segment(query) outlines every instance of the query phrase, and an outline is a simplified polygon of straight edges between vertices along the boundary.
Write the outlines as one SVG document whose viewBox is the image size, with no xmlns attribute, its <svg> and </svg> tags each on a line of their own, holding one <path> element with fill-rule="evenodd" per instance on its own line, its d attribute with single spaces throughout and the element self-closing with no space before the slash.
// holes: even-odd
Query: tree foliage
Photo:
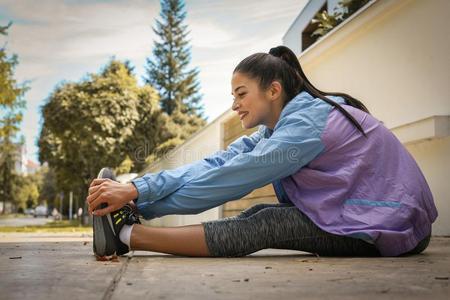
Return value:
<svg viewBox="0 0 450 300">
<path fill-rule="evenodd" d="M 187 26 L 182 24 L 186 15 L 183 1 L 177 0 L 161 0 L 161 11 L 160 15 L 162 20 L 156 20 L 156 28 L 152 29 L 160 38 L 160 42 L 154 41 L 154 48 L 153 52 L 154 60 L 148 58 L 147 61 L 145 82 L 156 88 L 159 92 L 161 109 L 170 116 L 174 126 L 179 128 L 174 129 L 178 134 L 171 143 L 176 143 L 180 140 L 184 140 L 204 126 L 206 122 L 203 115 L 203 107 L 201 104 L 201 97 L 199 94 L 199 85 L 196 79 L 199 71 L 196 69 L 186 71 L 190 58 L 190 51 L 188 46 L 187 34 L 186 30 Z"/>
<path fill-rule="evenodd" d="M 15 177 L 15 182 L 13 190 L 15 197 L 14 206 L 18 212 L 23 212 L 27 208 L 31 208 L 36 206 L 39 202 L 39 190 L 42 184 L 42 178 L 41 174 L 37 173 L 36 174 L 26 175 L 19 175 Z M 42 202 L 45 203 L 45 201 Z"/>
<path fill-rule="evenodd" d="M 15 162 L 19 159 L 18 155 L 20 151 L 20 146 L 24 144 L 23 139 L 16 143 L 14 141 L 20 129 L 19 126 L 23 117 L 23 113 L 26 103 L 23 97 L 28 88 L 26 85 L 28 83 L 19 84 L 14 77 L 14 69 L 18 63 L 18 59 L 17 55 L 8 56 L 4 46 L 0 50 L 0 196 L 3 201 L 3 207 L 6 207 L 6 201 L 14 201 L 16 195 L 13 192 L 17 180 L 15 170 Z M 0 35 L 7 35 L 7 30 L 12 25 L 11 21 L 7 26 L 0 26 Z M 6 213 L 4 208 L 3 213 Z"/>
<path fill-rule="evenodd" d="M 123 171 L 139 171 L 145 163 L 145 159 L 159 143 L 176 135 L 166 131 L 169 121 L 167 117 L 163 115 L 158 107 L 158 96 L 154 89 L 149 86 L 139 87 L 130 67 L 125 63 L 113 59 L 97 74 L 89 74 L 79 82 L 63 82 L 56 87 L 42 107 L 43 124 L 39 140 L 39 159 L 42 163 L 46 161 L 55 174 L 55 180 L 59 189 L 66 193 L 71 190 L 85 198 L 89 184 L 101 168 L 107 166 Z"/>
<path fill-rule="evenodd" d="M 37 203 L 46 203 L 50 207 L 54 207 L 57 205 L 57 201 L 58 193 L 54 171 L 50 168 L 45 164 L 40 167 L 38 172 L 36 174 L 37 178 L 39 195 Z"/>
</svg>

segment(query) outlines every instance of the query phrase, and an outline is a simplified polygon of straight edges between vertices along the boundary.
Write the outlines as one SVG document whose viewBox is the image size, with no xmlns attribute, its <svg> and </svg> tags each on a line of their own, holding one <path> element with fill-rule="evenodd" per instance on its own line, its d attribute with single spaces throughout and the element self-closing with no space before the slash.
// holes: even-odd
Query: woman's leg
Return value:
<svg viewBox="0 0 450 300">
<path fill-rule="evenodd" d="M 375 246 L 360 239 L 333 234 L 323 231 L 296 207 L 292 205 L 282 205 L 263 208 L 245 218 L 225 219 L 203 222 L 207 246 L 211 256 L 222 256 L 231 257 L 244 256 L 262 249 L 271 248 L 299 250 L 326 256 L 381 256 Z"/>
<path fill-rule="evenodd" d="M 360 253 L 363 255 L 373 256 L 372 255 L 378 256 L 379 254 L 378 250 L 374 250 L 375 246 L 371 245 L 366 242 L 359 239 L 345 237 L 333 235 L 331 233 L 332 239 L 331 243 L 329 237 L 316 238 L 317 241 L 323 241 L 325 247 L 329 246 L 332 247 L 334 242 L 336 243 L 335 239 L 341 240 L 340 243 L 350 242 L 344 247 L 356 247 L 360 249 L 352 250 L 356 253 Z M 257 204 L 244 210 L 238 215 L 226 218 L 221 220 L 221 222 L 230 218 L 234 219 L 239 218 L 246 218 L 267 207 L 280 207 L 295 206 L 291 203 L 264 203 L 260 204 Z M 297 245 L 300 243 L 304 243 L 310 238 L 305 236 L 300 239 L 297 238 L 284 240 L 275 241 L 271 248 L 280 249 L 303 249 L 308 252 L 308 248 L 301 248 L 306 246 Z M 415 248 L 401 255 L 401 256 L 408 255 L 418 254 L 424 251 L 430 243 L 431 234 L 421 240 Z M 301 213 L 308 224 L 322 232 L 307 216 Z M 336 252 L 330 250 L 331 256 Z M 314 250 L 314 248 L 309 248 L 310 252 Z M 322 251 L 325 251 L 322 248 L 321 253 L 327 255 Z"/>
<path fill-rule="evenodd" d="M 203 226 L 201 224 L 173 227 L 151 227 L 138 224 L 134 224 L 131 234 L 130 243 L 131 250 L 139 250 L 152 251 L 172 254 L 176 255 L 193 256 L 209 256 L 209 251 L 205 241 L 205 235 Z"/>
<path fill-rule="evenodd" d="M 281 207 L 294 206 L 294 204 L 290 203 L 261 203 L 247 208 L 237 215 L 224 218 L 222 220 L 234 219 L 239 218 L 246 218 L 254 214 L 260 210 L 264 208 L 271 207 Z M 272 247 L 272 248 L 281 249 L 289 249 L 287 248 L 291 247 L 291 243 L 288 240 L 287 242 L 282 241 L 280 242 L 276 242 Z"/>
<path fill-rule="evenodd" d="M 152 227 L 135 224 L 132 231 L 130 241 L 131 250 L 140 250 L 160 252 L 178 255 L 197 256 L 209 256 L 209 253 L 205 238 L 204 228 L 202 224 L 174 227 Z M 244 210 L 238 215 L 220 219 L 226 221 L 227 220 L 247 217 L 266 207 L 284 206 L 286 204 L 280 203 L 263 203 L 255 205 Z"/>
<path fill-rule="evenodd" d="M 260 210 L 264 208 L 271 207 L 278 207 L 291 206 L 294 204 L 282 203 L 260 203 L 247 208 L 237 215 L 228 217 L 222 219 L 234 218 L 232 219 L 241 218 L 246 218 L 252 215 Z"/>
<path fill-rule="evenodd" d="M 149 227 L 137 224 L 134 225 L 130 240 L 131 250 L 141 250 L 161 252 L 178 255 L 195 256 L 219 256 L 232 257 L 243 256 L 267 248 L 288 249 L 297 250 L 325 255 L 380 256 L 375 246 L 360 239 L 336 235 L 324 231 L 319 228 L 296 207 L 292 204 L 278 203 L 276 204 L 258 204 L 243 211 L 240 215 L 212 221 L 202 222 L 202 224 L 174 227 Z"/>
</svg>

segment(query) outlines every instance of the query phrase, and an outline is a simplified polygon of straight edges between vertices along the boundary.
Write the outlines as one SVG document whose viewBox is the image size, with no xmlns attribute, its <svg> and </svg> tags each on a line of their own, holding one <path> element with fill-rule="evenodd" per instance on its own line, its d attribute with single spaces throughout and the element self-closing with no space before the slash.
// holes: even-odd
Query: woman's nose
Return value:
<svg viewBox="0 0 450 300">
<path fill-rule="evenodd" d="M 239 105 L 236 105 L 236 100 L 234 100 L 232 106 L 232 110 L 236 111 L 234 110 L 238 109 Z"/>
</svg>

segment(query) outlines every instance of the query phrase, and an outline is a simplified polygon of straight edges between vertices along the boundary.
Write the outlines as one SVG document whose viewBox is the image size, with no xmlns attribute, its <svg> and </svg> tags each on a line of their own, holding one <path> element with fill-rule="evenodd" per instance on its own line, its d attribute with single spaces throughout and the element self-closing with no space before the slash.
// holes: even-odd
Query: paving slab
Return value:
<svg viewBox="0 0 450 300">
<path fill-rule="evenodd" d="M 432 237 L 429 247 L 422 254 L 405 257 L 385 258 L 318 257 L 306 252 L 276 249 L 265 249 L 244 257 L 234 258 L 187 257 L 153 252 L 136 251 L 128 256 L 119 257 L 119 262 L 99 262 L 92 254 L 92 235 L 60 236 L 59 242 L 48 235 L 42 235 L 42 242 L 35 236 L 31 243 L 26 235 L 10 236 L 0 235 L 0 299 L 7 299 L 212 299 L 300 299 L 436 299 L 449 299 L 450 255 L 450 237 Z"/>
<path fill-rule="evenodd" d="M 279 297 L 286 299 L 404 299 L 449 299 L 450 253 L 450 238 L 434 238 L 423 254 L 406 257 L 386 258 L 318 257 L 306 252 L 274 249 L 265 249 L 244 257 L 236 258 L 191 258 L 145 252 L 135 252 L 114 293 L 112 299 L 122 299 L 127 296 L 150 299 L 275 299 Z"/>
<path fill-rule="evenodd" d="M 96 261 L 92 253 L 92 237 L 87 235 L 41 234 L 37 235 L 29 234 L 15 234 L 9 236 L 3 233 L 0 237 L 0 299 L 102 299 L 115 276 L 122 267 L 124 258 L 120 258 L 122 262 L 117 263 Z M 28 243 L 27 239 L 32 239 Z"/>
</svg>

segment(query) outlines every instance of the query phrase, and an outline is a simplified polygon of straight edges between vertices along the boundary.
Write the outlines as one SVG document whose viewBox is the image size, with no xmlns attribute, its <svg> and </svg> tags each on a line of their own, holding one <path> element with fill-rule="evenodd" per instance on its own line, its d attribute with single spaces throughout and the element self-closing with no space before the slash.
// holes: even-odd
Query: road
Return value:
<svg viewBox="0 0 450 300">
<path fill-rule="evenodd" d="M 29 217 L 11 218 L 0 218 L 0 227 L 6 227 L 4 226 L 11 227 L 33 226 L 43 225 L 54 220 L 50 216 L 49 218 L 41 217 L 34 218 L 33 216 L 27 216 Z"/>
</svg>

